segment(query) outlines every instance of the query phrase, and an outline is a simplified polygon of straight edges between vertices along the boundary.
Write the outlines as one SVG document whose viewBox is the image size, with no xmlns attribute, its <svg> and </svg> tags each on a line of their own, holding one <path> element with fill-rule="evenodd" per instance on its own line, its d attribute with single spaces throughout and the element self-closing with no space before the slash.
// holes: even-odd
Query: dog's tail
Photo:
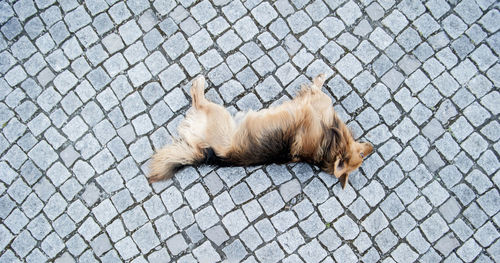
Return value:
<svg viewBox="0 0 500 263">
<path fill-rule="evenodd" d="M 184 166 L 197 163 L 204 158 L 204 153 L 198 149 L 189 145 L 183 140 L 180 140 L 173 143 L 162 148 L 155 153 L 152 158 L 152 162 L 150 166 L 150 174 L 148 177 L 148 181 L 151 183 L 170 178 L 174 175 L 176 171 Z"/>
</svg>

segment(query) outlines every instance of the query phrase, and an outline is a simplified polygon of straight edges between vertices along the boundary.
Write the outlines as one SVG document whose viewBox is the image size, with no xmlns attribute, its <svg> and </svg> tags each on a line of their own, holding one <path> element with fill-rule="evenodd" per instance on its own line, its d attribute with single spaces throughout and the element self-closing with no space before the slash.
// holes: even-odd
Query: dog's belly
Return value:
<svg viewBox="0 0 500 263">
<path fill-rule="evenodd" d="M 232 140 L 232 146 L 230 151 L 227 155 L 228 158 L 238 165 L 253 165 L 275 163 L 283 163 L 291 161 L 291 148 L 294 137 L 294 116 L 292 112 L 285 108 L 279 109 L 268 109 L 257 112 L 250 111 L 250 112 L 238 114 L 234 117 L 237 124 L 237 131 Z"/>
</svg>

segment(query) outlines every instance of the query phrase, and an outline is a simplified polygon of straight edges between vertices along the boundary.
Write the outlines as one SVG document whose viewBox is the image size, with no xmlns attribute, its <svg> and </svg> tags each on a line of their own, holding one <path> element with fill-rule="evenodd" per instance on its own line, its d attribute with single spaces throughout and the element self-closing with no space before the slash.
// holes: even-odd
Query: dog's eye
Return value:
<svg viewBox="0 0 500 263">
<path fill-rule="evenodd" d="M 361 158 L 364 158 L 364 153 L 362 151 L 360 154 Z"/>
</svg>

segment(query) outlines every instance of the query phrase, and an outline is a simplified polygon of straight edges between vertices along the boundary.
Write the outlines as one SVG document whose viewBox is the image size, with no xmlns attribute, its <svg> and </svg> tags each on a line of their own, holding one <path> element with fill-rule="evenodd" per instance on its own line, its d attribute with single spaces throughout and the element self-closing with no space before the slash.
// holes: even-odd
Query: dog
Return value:
<svg viewBox="0 0 500 263">
<path fill-rule="evenodd" d="M 308 85 L 304 84 L 295 98 L 276 107 L 244 113 L 239 113 L 234 117 L 223 107 L 207 100 L 204 93 L 205 79 L 202 75 L 194 80 L 191 88 L 192 106 L 188 111 L 184 120 L 179 124 L 178 131 L 180 138 L 174 139 L 173 143 L 156 151 L 152 158 L 148 179 L 151 183 L 172 177 L 179 168 L 188 165 L 248 166 L 273 163 L 304 162 L 316 165 L 326 172 L 338 178 L 344 189 L 347 183 L 349 174 L 361 166 L 363 159 L 373 151 L 371 143 L 355 141 L 351 132 L 334 111 L 331 98 L 324 93 L 321 89 L 325 81 L 325 74 L 320 74 Z"/>
</svg>

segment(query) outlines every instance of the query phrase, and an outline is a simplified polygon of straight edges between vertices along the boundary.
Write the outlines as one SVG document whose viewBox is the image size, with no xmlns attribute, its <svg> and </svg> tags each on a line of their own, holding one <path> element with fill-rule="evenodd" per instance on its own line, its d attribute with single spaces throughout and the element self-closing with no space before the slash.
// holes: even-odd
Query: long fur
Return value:
<svg viewBox="0 0 500 263">
<path fill-rule="evenodd" d="M 153 182 L 172 177 L 176 170 L 186 165 L 208 164 L 222 166 L 244 166 L 275 163 L 282 163 L 304 161 L 317 165 L 326 171 L 338 177 L 344 176 L 346 182 L 348 173 L 360 166 L 363 156 L 367 155 L 373 150 L 370 144 L 355 142 L 350 131 L 334 112 L 331 99 L 320 90 L 326 78 L 322 74 L 314 78 L 312 85 L 303 85 L 297 97 L 277 107 L 256 111 L 249 111 L 237 122 L 225 108 L 207 100 L 204 95 L 205 80 L 202 76 L 194 80 L 191 90 L 193 105 L 187 114 L 185 119 L 179 126 L 179 138 L 171 144 L 160 149 L 154 154 L 151 165 L 149 181 Z"/>
</svg>

